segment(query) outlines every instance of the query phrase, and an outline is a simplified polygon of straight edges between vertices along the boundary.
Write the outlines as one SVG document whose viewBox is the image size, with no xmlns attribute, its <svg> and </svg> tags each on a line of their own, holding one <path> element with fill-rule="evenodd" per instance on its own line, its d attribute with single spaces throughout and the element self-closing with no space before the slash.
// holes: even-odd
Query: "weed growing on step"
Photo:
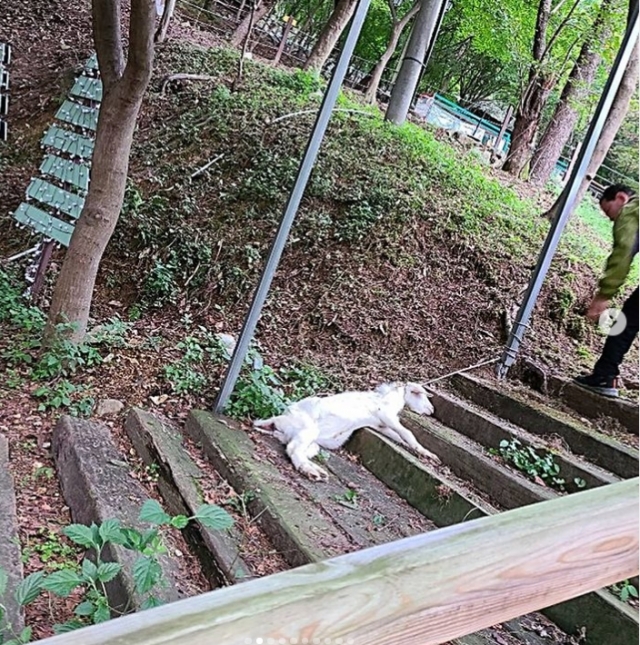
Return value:
<svg viewBox="0 0 640 645">
<path fill-rule="evenodd" d="M 637 601 L 639 595 L 638 590 L 628 579 L 624 581 L 616 584 L 611 587 L 611 588 L 615 594 L 619 597 L 622 602 L 626 602 Z"/>
<path fill-rule="evenodd" d="M 12 345 L 1 352 L 0 357 L 10 369 L 10 387 L 18 387 L 26 381 L 31 380 L 42 383 L 31 392 L 39 402 L 38 409 L 42 411 L 53 410 L 65 410 L 73 416 L 90 416 L 96 401 L 88 393 L 89 388 L 71 381 L 84 370 L 94 368 L 102 364 L 110 348 L 126 346 L 128 334 L 132 324 L 115 317 L 89 331 L 83 344 L 75 344 L 68 340 L 65 333 L 70 331 L 70 325 L 62 323 L 57 327 L 54 343 L 46 347 L 41 343 L 46 319 L 41 310 L 27 303 L 20 291 L 18 278 L 0 269 L 0 323 L 4 323 L 12 335 Z"/>
<path fill-rule="evenodd" d="M 143 600 L 141 610 L 163 604 L 153 593 L 166 582 L 162 577 L 162 570 L 159 559 L 167 550 L 162 538 L 162 532 L 170 528 L 182 530 L 194 519 L 212 530 L 224 530 L 233 526 L 233 519 L 225 510 L 215 505 L 203 504 L 193 516 L 178 515 L 172 516 L 166 513 L 156 500 L 147 500 L 142 506 L 138 521 L 151 525 L 149 529 L 141 530 L 122 526 L 118 519 L 109 519 L 99 525 L 71 524 L 63 529 L 63 533 L 74 543 L 88 551 L 79 567 L 68 564 L 51 573 L 36 571 L 23 580 L 13 592 L 13 596 L 19 606 L 23 607 L 35 601 L 41 593 L 49 592 L 61 597 L 67 597 L 80 588 L 83 597 L 74 609 L 75 618 L 69 622 L 54 626 L 55 633 L 65 633 L 90 624 L 95 624 L 107 621 L 115 611 L 109 604 L 105 585 L 122 572 L 122 564 L 104 560 L 105 547 L 116 545 L 138 553 L 139 557 L 133 564 L 131 573 L 135 584 L 135 590 Z M 10 625 L 6 625 L 6 608 L 2 601 L 8 591 L 8 575 L 0 568 L 0 630 L 7 629 L 13 631 Z M 31 638 L 31 627 L 26 627 L 20 634 L 14 633 L 14 637 L 2 645 L 16 645 L 29 642 Z M 52 555 L 58 546 L 54 545 L 42 552 Z"/>
<path fill-rule="evenodd" d="M 248 506 L 252 501 L 256 499 L 256 491 L 248 490 L 240 494 L 235 495 L 222 502 L 244 517 L 248 517 Z"/>
<path fill-rule="evenodd" d="M 566 481 L 560 474 L 560 466 L 555 462 L 553 454 L 549 452 L 542 456 L 531 446 L 523 446 L 518 439 L 514 438 L 510 440 L 501 440 L 498 450 L 489 448 L 490 454 L 499 455 L 507 462 L 532 480 L 540 479 L 545 484 L 562 492 L 566 492 Z M 574 478 L 573 482 L 578 489 L 586 487 L 586 482 L 580 478 Z"/>
<path fill-rule="evenodd" d="M 32 555 L 36 555 L 39 559 L 46 571 L 51 571 L 63 569 L 72 569 L 76 568 L 75 561 L 77 557 L 77 550 L 61 539 L 60 535 L 50 529 L 42 528 L 37 531 L 37 536 L 33 541 L 22 548 L 22 559 L 23 563 L 28 562 Z"/>
<path fill-rule="evenodd" d="M 335 495 L 334 500 L 340 504 L 354 509 L 358 507 L 358 492 L 349 488 L 346 492 L 341 495 Z"/>
</svg>

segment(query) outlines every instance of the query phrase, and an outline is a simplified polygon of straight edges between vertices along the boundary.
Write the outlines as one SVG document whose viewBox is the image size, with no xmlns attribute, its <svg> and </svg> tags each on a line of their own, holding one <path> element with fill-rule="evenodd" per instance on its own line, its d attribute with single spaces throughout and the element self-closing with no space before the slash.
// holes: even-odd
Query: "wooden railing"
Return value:
<svg viewBox="0 0 640 645">
<path fill-rule="evenodd" d="M 639 478 L 635 478 L 385 544 L 212 592 L 40 641 L 41 645 L 97 645 L 102 644 L 171 645 L 263 645 L 315 643 L 366 645 L 435 645 L 603 587 L 638 574 Z"/>
</svg>

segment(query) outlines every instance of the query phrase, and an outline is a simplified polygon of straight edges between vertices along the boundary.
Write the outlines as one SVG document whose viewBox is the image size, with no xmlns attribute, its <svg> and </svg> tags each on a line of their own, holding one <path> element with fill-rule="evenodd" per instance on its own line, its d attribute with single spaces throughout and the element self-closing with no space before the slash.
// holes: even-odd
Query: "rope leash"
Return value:
<svg viewBox="0 0 640 645">
<path fill-rule="evenodd" d="M 424 382 L 423 385 L 427 386 L 431 384 L 445 379 L 455 375 L 467 372 L 480 367 L 498 362 L 501 358 L 499 357 L 483 361 L 469 367 L 463 368 L 449 373 L 431 380 Z"/>
</svg>

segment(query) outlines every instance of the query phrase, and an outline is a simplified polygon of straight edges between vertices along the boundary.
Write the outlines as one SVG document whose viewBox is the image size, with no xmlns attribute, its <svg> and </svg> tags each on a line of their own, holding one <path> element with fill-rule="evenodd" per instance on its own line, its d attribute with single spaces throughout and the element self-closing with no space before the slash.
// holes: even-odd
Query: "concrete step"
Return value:
<svg viewBox="0 0 640 645">
<path fill-rule="evenodd" d="M 560 468 L 561 475 L 566 481 L 567 490 L 573 492 L 579 488 L 573 483 L 576 478 L 584 480 L 586 489 L 619 481 L 620 477 L 590 463 L 583 458 L 575 455 L 560 444 L 551 448 L 540 437 L 502 420 L 489 412 L 473 404 L 442 390 L 435 390 L 432 400 L 435 410 L 434 415 L 437 420 L 471 439 L 487 449 L 497 449 L 504 440 L 518 439 L 523 446 L 531 446 L 542 456 L 550 452 Z"/>
<path fill-rule="evenodd" d="M 124 525 L 144 530 L 149 527 L 138 521 L 139 509 L 149 497 L 140 484 L 129 476 L 128 466 L 116 446 L 107 425 L 62 415 L 54 428 L 52 436 L 52 451 L 63 495 L 74 522 L 89 526 L 93 523 L 100 524 L 109 519 L 118 519 Z M 103 549 L 103 560 L 121 563 L 122 571 L 116 578 L 105 585 L 110 604 L 116 614 L 140 609 L 144 600 L 136 591 L 132 571 L 139 554 L 120 546 L 108 545 Z M 187 596 L 178 585 L 177 565 L 167 554 L 158 558 L 168 585 L 154 589 L 154 596 L 165 602 L 171 602 Z"/>
<path fill-rule="evenodd" d="M 638 477 L 638 450 L 613 439 L 606 435 L 582 426 L 570 417 L 548 406 L 541 404 L 534 404 L 515 392 L 506 392 L 498 384 L 467 375 L 457 375 L 450 380 L 455 391 L 463 397 L 499 417 L 514 424 L 535 435 L 551 439 L 555 435 L 565 442 L 573 453 L 584 457 L 590 462 L 623 478 Z"/>
<path fill-rule="evenodd" d="M 0 434 L 0 567 L 7 576 L 7 584 L 5 593 L 1 594 L 0 600 L 5 608 L 5 618 L 0 623 L 0 642 L 10 640 L 14 633 L 20 634 L 24 626 L 23 611 L 15 600 L 14 593 L 18 586 L 23 581 L 23 572 L 14 486 L 13 479 L 9 470 L 9 446 L 6 438 Z"/>
<path fill-rule="evenodd" d="M 134 408 L 129 411 L 125 423 L 125 429 L 136 451 L 147 466 L 154 466 L 158 473 L 158 487 L 169 512 L 174 515 L 194 516 L 198 507 L 204 503 L 199 487 L 199 481 L 206 475 L 194 462 L 184 448 L 181 434 L 167 423 L 141 409 Z M 236 526 L 228 532 L 212 531 L 197 520 L 186 527 L 184 534 L 192 550 L 197 556 L 204 571 L 212 586 L 221 586 L 245 581 L 255 577 L 240 555 L 241 536 Z"/>
</svg>

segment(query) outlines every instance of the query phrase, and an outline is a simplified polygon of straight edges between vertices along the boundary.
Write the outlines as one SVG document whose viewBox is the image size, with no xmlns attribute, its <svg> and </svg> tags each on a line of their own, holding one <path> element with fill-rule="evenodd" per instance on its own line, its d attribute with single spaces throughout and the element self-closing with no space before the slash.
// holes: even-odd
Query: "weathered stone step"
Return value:
<svg viewBox="0 0 640 645">
<path fill-rule="evenodd" d="M 548 488 L 531 481 L 522 475 L 512 471 L 489 456 L 481 445 L 465 436 L 435 420 L 408 413 L 402 416 L 406 425 L 412 431 L 421 445 L 438 455 L 442 462 L 458 476 L 473 483 L 503 509 L 510 509 L 554 498 L 558 495 Z"/>
<path fill-rule="evenodd" d="M 291 567 L 299 566 L 351 551 L 353 547 L 349 541 L 306 495 L 293 490 L 289 482 L 277 468 L 257 454 L 254 444 L 246 434 L 231 427 L 209 412 L 193 409 L 187 417 L 185 431 L 200 447 L 217 472 L 228 481 L 237 492 L 251 492 L 252 496 L 247 502 L 248 511 L 257 519 L 274 546 Z M 326 536 L 331 536 L 331 546 L 326 545 Z"/>
<path fill-rule="evenodd" d="M 183 514 L 191 518 L 204 502 L 198 488 L 198 481 L 206 476 L 193 461 L 182 445 L 182 437 L 178 431 L 144 410 L 132 408 L 126 418 L 125 429 L 141 459 L 149 466 L 154 465 L 158 468 L 158 488 L 167 506 L 168 511 L 174 515 Z M 229 533 L 211 530 L 196 519 L 185 528 L 184 534 L 212 585 L 219 586 L 241 582 L 254 577 L 240 555 L 238 547 L 241 537 L 235 527 Z"/>
<path fill-rule="evenodd" d="M 448 526 L 483 515 L 500 512 L 485 501 L 471 500 L 471 495 L 462 488 L 449 482 L 445 485 L 435 483 L 445 478 L 423 463 L 401 447 L 369 430 L 361 430 L 348 442 L 347 448 L 361 457 L 362 463 L 407 501 L 423 512 L 439 526 Z M 630 645 L 638 638 L 638 613 L 605 590 L 600 590 L 561 604 L 546 608 L 540 612 L 569 634 L 576 635 L 586 628 L 586 645 Z"/>
<path fill-rule="evenodd" d="M 368 429 L 363 429 L 354 434 L 345 447 L 358 456 L 367 469 L 415 508 L 425 515 L 439 527 L 447 526 L 496 512 L 495 507 L 468 488 L 468 484 L 455 481 L 454 477 L 444 474 L 429 464 L 423 462 L 390 440 L 375 433 Z"/>
<path fill-rule="evenodd" d="M 286 542 L 293 549 L 302 548 L 297 558 L 291 558 L 294 563 L 303 560 L 317 562 L 342 552 L 358 549 L 395 538 L 391 533 L 392 529 L 402 535 L 419 533 L 433 526 L 424 517 L 407 507 L 392 494 L 392 501 L 381 483 L 338 453 L 332 453 L 323 466 L 331 472 L 329 482 L 312 482 L 295 472 L 285 455 L 283 446 L 276 441 L 263 436 L 255 437 L 255 444 L 244 431 L 208 412 L 192 411 L 187 420 L 187 432 L 201 446 L 216 468 L 238 491 L 253 491 L 257 497 L 247 505 L 252 515 L 262 523 L 266 515 L 271 517 L 264 526 L 266 532 L 272 532 L 273 541 L 280 539 L 283 531 L 287 534 Z M 524 629 L 518 621 L 513 621 L 500 628 L 488 629 L 453 641 L 451 645 L 496 645 L 495 634 L 517 633 L 526 645 L 547 645 L 547 641 Z M 369 518 L 379 509 L 390 517 L 389 525 L 379 528 L 381 535 L 369 529 Z M 347 487 L 357 491 L 360 496 L 356 506 L 350 508 L 343 495 Z M 341 532 L 349 538 L 339 546 Z M 326 540 L 327 530 L 333 533 L 330 540 Z M 314 541 L 314 549 L 309 548 L 309 541 Z M 389 507 L 390 502 L 397 507 L 392 511 Z M 513 639 L 504 642 L 514 643 Z"/>
<path fill-rule="evenodd" d="M 466 375 L 457 375 L 451 378 L 453 386 L 462 396 L 498 416 L 538 436 L 558 435 L 569 447 L 574 454 L 581 455 L 593 463 L 623 478 L 632 478 L 638 476 L 638 450 L 625 445 L 601 433 L 585 428 L 569 417 L 547 406 L 540 404 L 535 405 L 513 392 L 505 393 L 499 387 L 477 378 Z"/>
<path fill-rule="evenodd" d="M 432 399 L 435 408 L 434 417 L 442 423 L 465 435 L 488 449 L 497 449 L 503 440 L 518 439 L 523 446 L 531 446 L 542 455 L 550 451 L 539 437 L 501 420 L 496 416 L 442 390 L 434 391 Z M 577 478 L 584 480 L 587 488 L 620 481 L 619 477 L 574 455 L 561 447 L 551 449 L 555 461 L 560 467 L 561 476 L 567 481 L 566 487 L 570 491 L 578 490 L 573 481 Z"/>
<path fill-rule="evenodd" d="M 4 621 L 0 621 L 0 643 L 4 635 L 5 642 L 13 638 L 13 633 L 19 634 L 24 626 L 23 614 L 14 597 L 14 592 L 23 579 L 23 571 L 19 535 L 19 528 L 17 516 L 13 479 L 9 470 L 9 449 L 8 440 L 0 434 L 0 567 L 7 575 L 7 588 L 1 599 L 6 614 Z"/>
<path fill-rule="evenodd" d="M 116 447 L 109 430 L 105 425 L 62 415 L 54 428 L 52 436 L 52 450 L 63 495 L 75 523 L 90 525 L 94 522 L 98 524 L 110 519 L 119 519 L 123 525 L 143 530 L 149 528 L 138 521 L 139 510 L 149 497 L 140 484 L 129 476 L 129 469 Z M 119 546 L 109 545 L 104 549 L 103 560 L 121 563 L 122 573 L 106 585 L 111 607 L 118 613 L 139 609 L 144 599 L 136 592 L 132 570 L 138 554 Z M 176 564 L 166 555 L 159 558 L 168 585 L 154 590 L 154 596 L 166 602 L 171 602 L 187 595 L 179 589 Z"/>
<path fill-rule="evenodd" d="M 570 380 L 548 373 L 542 368 L 531 361 L 525 360 L 522 365 L 522 380 L 533 387 L 536 391 L 545 396 L 551 396 L 558 400 L 577 415 L 598 421 L 605 417 L 617 420 L 626 431 L 637 436 L 639 432 L 640 420 L 640 411 L 637 398 L 633 401 L 622 397 L 614 398 L 604 397 L 580 387 Z"/>
<path fill-rule="evenodd" d="M 261 458 L 269 461 L 282 473 L 290 477 L 290 485 L 295 491 L 300 491 L 316 504 L 347 537 L 355 548 L 362 549 L 378 544 L 385 543 L 434 529 L 435 525 L 401 498 L 391 491 L 364 467 L 351 461 L 341 452 L 331 452 L 323 466 L 331 474 L 326 482 L 311 481 L 294 470 L 281 443 L 272 437 L 258 435 L 254 440 Z"/>
</svg>

